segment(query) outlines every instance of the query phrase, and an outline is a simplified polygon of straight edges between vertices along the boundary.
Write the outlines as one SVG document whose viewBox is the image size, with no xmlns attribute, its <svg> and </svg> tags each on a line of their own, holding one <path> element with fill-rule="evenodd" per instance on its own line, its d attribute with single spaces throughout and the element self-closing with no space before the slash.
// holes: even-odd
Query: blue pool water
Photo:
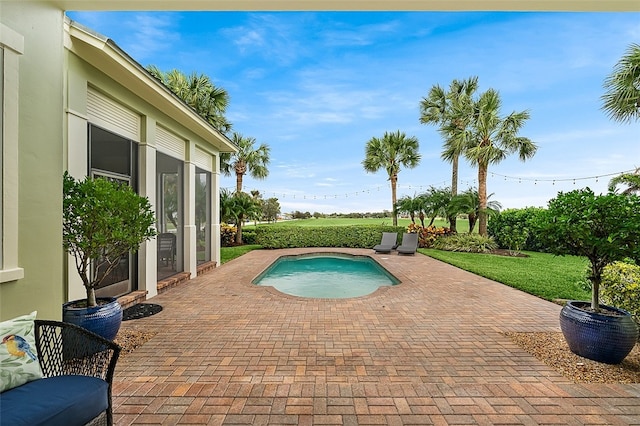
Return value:
<svg viewBox="0 0 640 426">
<path fill-rule="evenodd" d="M 357 256 L 337 254 L 332 253 L 281 257 L 255 279 L 252 283 L 263 286 L 271 286 L 284 293 L 296 296 L 315 298 L 348 298 L 366 295 L 375 291 L 378 287 L 395 285 L 400 282 L 375 261 L 366 256 Z"/>
</svg>

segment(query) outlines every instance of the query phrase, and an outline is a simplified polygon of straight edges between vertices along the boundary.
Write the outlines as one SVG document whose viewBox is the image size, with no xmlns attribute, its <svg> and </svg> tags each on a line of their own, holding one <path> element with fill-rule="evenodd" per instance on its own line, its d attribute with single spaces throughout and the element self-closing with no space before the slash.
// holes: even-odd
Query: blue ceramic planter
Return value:
<svg viewBox="0 0 640 426">
<path fill-rule="evenodd" d="M 604 305 L 599 305 L 603 310 L 609 312 L 609 314 L 591 312 L 587 310 L 590 306 L 590 302 L 576 301 L 569 301 L 560 312 L 560 325 L 564 336 L 571 351 L 580 356 L 603 363 L 612 364 L 618 364 L 630 353 L 638 340 L 638 328 L 628 311 Z"/>
<path fill-rule="evenodd" d="M 109 340 L 113 340 L 116 336 L 119 330 L 122 320 L 122 309 L 116 298 L 97 298 L 98 305 L 94 307 L 74 307 L 85 300 L 71 301 L 63 304 L 63 321 L 77 325 L 95 333 Z"/>
</svg>

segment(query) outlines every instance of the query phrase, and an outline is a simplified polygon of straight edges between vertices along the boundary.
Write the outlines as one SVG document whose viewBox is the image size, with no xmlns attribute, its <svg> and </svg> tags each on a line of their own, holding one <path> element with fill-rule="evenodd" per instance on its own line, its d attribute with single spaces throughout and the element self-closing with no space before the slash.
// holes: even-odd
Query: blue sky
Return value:
<svg viewBox="0 0 640 426">
<path fill-rule="evenodd" d="M 397 130 L 418 138 L 422 160 L 417 168 L 400 170 L 398 196 L 419 194 L 432 185 L 440 187 L 450 185 L 451 166 L 440 159 L 442 141 L 435 127 L 419 124 L 419 103 L 435 83 L 448 88 L 450 81 L 478 75 L 480 92 L 492 88 L 501 92 L 503 116 L 513 111 L 529 110 L 531 117 L 520 133 L 538 144 L 538 154 L 523 164 L 515 156 L 489 168 L 488 192 L 506 208 L 544 205 L 559 192 L 589 186 L 597 192 L 606 191 L 607 175 L 640 167 L 640 123 L 623 124 L 611 121 L 601 109 L 602 82 L 631 43 L 640 43 L 640 13 L 334 12 L 81 12 L 68 12 L 69 17 L 109 37 L 143 66 L 153 64 L 166 71 L 175 68 L 187 73 L 204 73 L 231 95 L 227 116 L 236 131 L 271 147 L 270 174 L 264 181 L 245 177 L 244 191 L 259 190 L 265 198 L 278 197 L 283 213 L 296 210 L 314 212 L 373 212 L 391 208 L 389 183 L 385 172 L 365 173 L 361 165 L 367 140 Z M 476 186 L 477 171 L 461 160 L 459 189 Z M 221 187 L 235 187 L 235 177 L 223 177 Z"/>
</svg>

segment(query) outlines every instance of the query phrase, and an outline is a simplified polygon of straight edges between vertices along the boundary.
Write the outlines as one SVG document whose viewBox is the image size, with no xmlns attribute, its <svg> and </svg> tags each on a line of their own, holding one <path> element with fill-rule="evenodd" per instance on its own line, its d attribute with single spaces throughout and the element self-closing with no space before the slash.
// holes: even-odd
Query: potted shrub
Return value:
<svg viewBox="0 0 640 426">
<path fill-rule="evenodd" d="M 537 225 L 539 236 L 550 252 L 559 255 L 567 254 L 585 256 L 590 262 L 589 280 L 592 290 L 592 301 L 568 301 L 560 313 L 560 324 L 565 338 L 572 352 L 589 359 L 612 364 L 620 363 L 633 348 L 638 338 L 637 326 L 628 312 L 611 306 L 600 304 L 599 293 L 603 270 L 609 264 L 628 257 L 636 260 L 640 258 L 640 196 L 610 193 L 603 195 L 596 195 L 587 188 L 565 193 L 561 192 L 549 202 L 548 209 L 539 215 Z"/>
<path fill-rule="evenodd" d="M 155 218 L 148 199 L 135 193 L 130 186 L 103 178 L 88 178 L 78 181 L 65 172 L 63 179 L 63 245 L 65 250 L 75 258 L 75 266 L 86 290 L 86 299 L 67 302 L 63 306 L 63 320 L 79 325 L 112 340 L 118 332 L 122 318 L 122 309 L 115 298 L 96 298 L 95 289 L 118 265 L 122 257 L 131 251 L 137 251 L 141 243 L 157 235 L 154 226 Z"/>
</svg>

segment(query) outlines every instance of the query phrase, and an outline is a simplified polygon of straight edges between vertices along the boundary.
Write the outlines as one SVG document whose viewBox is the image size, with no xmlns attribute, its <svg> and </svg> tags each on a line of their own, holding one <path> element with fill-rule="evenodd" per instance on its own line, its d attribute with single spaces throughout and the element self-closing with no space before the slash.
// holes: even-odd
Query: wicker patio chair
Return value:
<svg viewBox="0 0 640 426">
<path fill-rule="evenodd" d="M 93 426 L 102 425 L 113 426 L 112 401 L 112 382 L 116 364 L 121 349 L 118 345 L 95 334 L 75 325 L 63 322 L 44 320 L 35 320 L 35 327 L 36 345 L 41 368 L 44 377 L 50 377 L 66 375 L 81 375 L 95 377 L 106 381 L 108 385 L 108 409 L 101 413 L 87 424 Z"/>
</svg>

